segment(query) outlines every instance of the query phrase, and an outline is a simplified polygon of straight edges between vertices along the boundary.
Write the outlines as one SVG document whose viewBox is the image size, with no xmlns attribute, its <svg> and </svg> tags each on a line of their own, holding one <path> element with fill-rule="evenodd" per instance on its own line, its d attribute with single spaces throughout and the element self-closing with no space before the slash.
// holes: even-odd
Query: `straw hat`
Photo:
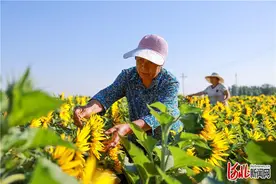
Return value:
<svg viewBox="0 0 276 184">
<path fill-rule="evenodd" d="M 210 83 L 211 83 L 210 80 L 210 78 L 215 77 L 219 79 L 219 83 L 224 83 L 224 79 L 217 73 L 213 72 L 215 73 L 213 73 L 210 75 L 205 77 L 206 80 Z"/>
</svg>

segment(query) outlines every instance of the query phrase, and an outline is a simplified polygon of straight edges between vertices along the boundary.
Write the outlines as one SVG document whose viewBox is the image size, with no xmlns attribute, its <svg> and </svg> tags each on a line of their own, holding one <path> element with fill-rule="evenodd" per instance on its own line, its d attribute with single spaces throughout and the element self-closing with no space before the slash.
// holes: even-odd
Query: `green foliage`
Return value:
<svg viewBox="0 0 276 184">
<path fill-rule="evenodd" d="M 246 152 L 248 156 L 248 160 L 253 164 L 271 163 L 274 161 L 276 161 L 276 149 L 270 149 L 276 147 L 276 142 L 272 142 L 264 141 L 256 142 L 250 141 L 245 148 Z"/>
<path fill-rule="evenodd" d="M 183 115 L 190 113 L 201 113 L 201 109 L 199 108 L 193 107 L 187 104 L 182 104 L 184 105 L 181 105 L 179 109 L 182 116 Z"/>
<path fill-rule="evenodd" d="M 144 155 L 143 151 L 136 146 L 132 143 L 128 141 L 124 138 L 121 138 L 122 142 L 124 146 L 127 150 L 133 160 L 136 167 L 143 183 L 145 183 L 149 182 L 150 177 L 154 176 L 158 173 L 157 172 L 155 168 L 154 165 L 146 155 Z"/>
<path fill-rule="evenodd" d="M 78 183 L 76 179 L 67 175 L 68 174 L 63 173 L 61 169 L 57 165 L 46 159 L 42 158 L 40 159 L 39 159 L 38 163 L 35 169 L 30 183 L 33 184 L 61 184 L 65 183 L 72 184 L 76 184 Z"/>
<path fill-rule="evenodd" d="M 150 108 L 150 113 L 157 119 L 161 126 L 164 125 L 171 125 L 173 123 L 174 117 L 173 117 L 170 115 L 166 113 L 161 111 L 162 112 L 158 112 L 151 107 L 153 107 L 157 108 L 158 106 L 158 104 L 156 104 L 152 106 L 148 106 L 149 110 Z M 161 107 L 162 110 L 165 110 L 163 109 L 165 108 Z"/>
<path fill-rule="evenodd" d="M 146 150 L 149 155 L 151 155 L 154 148 L 157 142 L 157 140 L 151 137 L 146 135 L 145 131 L 143 131 L 140 127 L 133 123 L 131 123 L 130 126 L 132 130 L 138 139 L 138 141 Z"/>
<path fill-rule="evenodd" d="M 159 102 L 154 103 L 148 106 L 152 115 L 159 121 L 161 127 L 162 133 L 161 148 L 156 145 L 158 141 L 151 137 L 147 136 L 145 132 L 135 124 L 130 124 L 131 128 L 138 139 L 138 142 L 143 146 L 147 153 L 146 154 L 132 143 L 123 138 L 123 144 L 133 161 L 138 171 L 139 178 L 144 182 L 148 182 L 150 178 L 154 177 L 156 183 L 161 183 L 163 180 L 167 183 L 182 183 L 179 181 L 187 181 L 187 183 L 191 182 L 190 178 L 185 174 L 179 175 L 176 169 L 181 169 L 185 168 L 189 176 L 193 175 L 193 171 L 189 167 L 195 166 L 204 167 L 208 167 L 212 168 L 212 165 L 194 156 L 190 156 L 182 149 L 184 144 L 192 145 L 196 144 L 206 149 L 210 149 L 203 141 L 200 137 L 194 134 L 190 133 L 182 133 L 177 140 L 176 144 L 180 145 L 180 148 L 172 146 L 169 146 L 173 143 L 168 142 L 169 132 L 171 125 L 181 118 L 187 120 L 187 119 L 193 123 L 197 122 L 200 117 L 198 116 L 201 112 L 200 109 L 184 105 L 180 107 L 181 113 L 178 117 L 174 117 L 170 115 L 169 110 L 165 105 Z M 134 177 L 134 173 L 129 173 L 133 179 Z M 152 157 L 154 152 L 157 157 Z M 196 117 L 193 119 L 190 117 Z M 127 170 L 124 171 L 128 172 Z"/>
<path fill-rule="evenodd" d="M 165 174 L 160 168 L 157 168 L 158 171 L 161 176 L 166 182 L 166 183 L 171 184 L 181 184 L 181 182 L 174 178 Z"/>
<path fill-rule="evenodd" d="M 179 148 L 171 146 L 169 146 L 169 148 L 174 159 L 174 168 L 182 168 L 187 166 L 191 166 L 208 167 L 213 168 L 213 166 L 205 161 L 198 158 L 197 157 L 188 155 L 186 152 Z"/>
<path fill-rule="evenodd" d="M 46 93 L 42 91 L 33 89 L 33 85 L 29 76 L 30 71 L 28 68 L 24 75 L 17 81 L 10 84 L 5 92 L 1 91 L 1 141 L 0 154 L 1 164 L 0 181 L 5 184 L 12 183 L 22 180 L 25 182 L 33 172 L 33 168 L 36 166 L 32 179 L 31 183 L 54 183 L 58 184 L 67 183 L 73 184 L 78 182 L 75 179 L 62 172 L 58 166 L 45 158 L 47 155 L 43 149 L 47 146 L 55 146 L 59 145 L 74 149 L 75 149 L 75 146 L 68 142 L 63 140 L 51 129 L 32 128 L 24 127 L 31 120 L 45 115 L 50 111 L 54 110 L 62 104 L 62 101 L 56 98 L 50 96 Z M 8 115 L 5 118 L 3 115 L 4 113 Z M 36 164 L 38 159 L 39 159 L 37 166 Z"/>
<path fill-rule="evenodd" d="M 8 112 L 8 121 L 10 126 L 24 125 L 28 123 L 30 120 L 41 117 L 43 115 L 45 115 L 50 111 L 57 108 L 63 103 L 61 100 L 51 97 L 45 93 L 40 91 L 32 91 L 24 93 L 20 93 L 20 89 L 14 88 L 13 94 L 10 98 L 12 103 L 11 106 L 10 110 Z"/>
<path fill-rule="evenodd" d="M 22 147 L 22 149 L 30 149 L 40 147 L 44 147 L 49 145 L 54 146 L 58 146 L 56 145 L 67 147 L 72 149 L 76 149 L 75 145 L 67 141 L 62 140 L 60 136 L 57 135 L 54 131 L 50 129 L 33 128 L 24 132 L 20 138 L 20 139 L 25 140 L 26 140 L 26 142 Z"/>
</svg>

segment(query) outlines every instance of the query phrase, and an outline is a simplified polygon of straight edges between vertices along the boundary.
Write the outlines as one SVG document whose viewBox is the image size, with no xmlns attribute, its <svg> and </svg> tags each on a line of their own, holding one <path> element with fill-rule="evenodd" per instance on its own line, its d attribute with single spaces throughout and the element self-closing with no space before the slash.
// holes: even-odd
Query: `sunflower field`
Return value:
<svg viewBox="0 0 276 184">
<path fill-rule="evenodd" d="M 84 126 L 81 130 L 74 125 L 73 116 L 73 111 L 76 106 L 86 105 L 90 97 L 86 96 L 73 96 L 62 94 L 58 96 L 52 96 L 34 87 L 29 77 L 29 70 L 17 81 L 10 83 L 5 91 L 1 91 L 1 138 L 0 157 L 1 161 L 0 176 L 0 183 L 6 184 L 15 183 L 48 184 L 78 183 L 82 184 L 149 183 L 167 183 L 171 184 L 188 183 L 232 183 L 227 178 L 227 164 L 267 164 L 271 165 L 271 177 L 265 180 L 237 179 L 237 183 L 276 183 L 276 96 L 244 96 L 231 98 L 227 107 L 220 103 L 211 106 L 207 97 L 199 97 L 187 98 L 179 95 L 179 105 L 180 115 L 176 117 L 171 116 L 166 106 L 159 102 L 147 105 L 151 114 L 159 121 L 162 132 L 162 140 L 157 140 L 147 134 L 129 120 L 127 101 L 123 98 L 114 103 L 104 114 L 93 115 L 88 119 L 83 119 Z M 121 137 L 121 143 L 110 150 L 104 150 L 110 138 L 103 133 L 112 126 L 121 123 L 129 123 L 138 143 L 134 143 L 125 137 Z M 180 132 L 170 131 L 170 126 L 178 120 L 182 120 L 184 127 Z"/>
</svg>

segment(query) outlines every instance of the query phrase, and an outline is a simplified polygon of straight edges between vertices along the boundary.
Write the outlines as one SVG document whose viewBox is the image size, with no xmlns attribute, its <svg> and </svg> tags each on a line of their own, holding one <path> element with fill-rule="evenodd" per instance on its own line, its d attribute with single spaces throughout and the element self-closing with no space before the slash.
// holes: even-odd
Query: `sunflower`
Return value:
<svg viewBox="0 0 276 184">
<path fill-rule="evenodd" d="M 48 128 L 49 123 L 50 124 L 53 117 L 53 111 L 52 111 L 50 112 L 49 112 L 47 116 L 41 117 L 40 119 L 42 123 L 42 127 L 44 128 Z"/>
<path fill-rule="evenodd" d="M 88 158 L 85 164 L 85 166 L 82 179 L 82 183 L 85 184 L 114 184 L 116 180 L 116 177 L 113 176 L 112 172 L 106 170 L 103 171 L 99 169 L 97 169 L 96 162 L 96 158 L 93 156 L 92 156 Z"/>
<path fill-rule="evenodd" d="M 270 137 L 269 135 L 267 140 L 270 142 L 273 142 L 274 140 L 273 136 L 270 135 Z"/>
<path fill-rule="evenodd" d="M 118 157 L 119 153 L 121 152 L 121 148 L 122 148 L 120 144 L 117 145 L 117 146 L 109 150 L 109 153 L 108 153 L 110 157 L 114 162 L 114 170 L 119 173 L 123 172 L 122 171 L 122 165 Z"/>
<path fill-rule="evenodd" d="M 114 126 L 115 124 L 119 124 L 120 122 L 120 117 L 121 119 L 120 114 L 118 101 L 116 101 L 111 107 L 111 112 Z"/>
<path fill-rule="evenodd" d="M 253 129 L 256 129 L 258 125 L 258 120 L 254 118 L 250 118 L 249 123 L 252 125 Z"/>
<path fill-rule="evenodd" d="M 81 105 L 82 106 L 86 104 L 87 102 L 87 97 L 82 96 L 84 97 L 78 96 L 76 98 L 77 105 Z"/>
<path fill-rule="evenodd" d="M 272 121 L 271 123 L 267 117 L 263 122 L 263 123 L 267 129 L 269 131 L 267 132 L 272 132 L 273 130 L 273 126 Z"/>
<path fill-rule="evenodd" d="M 234 134 L 233 130 L 230 129 L 230 131 L 226 126 L 224 129 L 224 134 L 227 139 L 228 139 L 229 143 L 233 143 L 232 144 L 235 142 L 236 138 L 236 134 Z"/>
<path fill-rule="evenodd" d="M 36 128 L 41 126 L 41 122 L 40 119 L 35 119 L 31 120 L 30 128 L 31 127 L 32 128 Z"/>
<path fill-rule="evenodd" d="M 208 120 L 205 124 L 204 128 L 203 129 L 200 134 L 200 137 L 204 138 L 206 140 L 211 140 L 216 133 L 216 127 L 212 122 L 208 122 Z"/>
<path fill-rule="evenodd" d="M 63 91 L 60 95 L 60 99 L 63 100 L 65 99 L 65 93 Z"/>
<path fill-rule="evenodd" d="M 90 149 L 90 153 L 94 154 L 97 159 L 100 159 L 101 154 L 99 153 L 102 151 L 104 151 L 104 144 L 100 141 L 105 140 L 104 127 L 104 122 L 102 118 L 100 116 L 96 115 L 92 115 L 88 121 L 87 122 L 87 126 L 88 124 L 91 128 L 91 138 Z"/>
<path fill-rule="evenodd" d="M 78 151 L 76 151 L 76 156 L 75 154 L 76 159 L 81 161 L 83 165 L 85 163 L 84 154 L 88 151 L 90 150 L 90 143 L 88 142 L 90 137 L 91 126 L 86 125 L 80 130 L 79 128 L 77 132 L 76 142 L 75 144 L 78 149 Z M 82 168 L 77 168 L 80 169 Z"/>
<path fill-rule="evenodd" d="M 90 138 L 90 134 L 89 136 L 91 129 L 91 127 L 87 125 L 85 125 L 82 129 L 78 129 L 77 134 L 76 141 L 76 145 L 81 153 L 85 153 L 85 152 L 89 151 L 90 147 L 89 149 L 89 144 L 88 139 Z"/>
<path fill-rule="evenodd" d="M 76 152 L 73 149 L 67 148 L 63 146 L 58 146 L 55 148 L 51 148 L 49 151 L 49 152 L 52 156 L 54 160 L 56 160 L 58 164 L 64 172 L 70 175 L 71 176 L 78 177 L 79 173 L 80 174 L 78 170 L 77 171 L 77 167 L 81 167 L 82 165 L 82 161 L 79 159 L 75 159 Z M 63 133 L 61 136 L 61 137 L 64 141 L 65 140 L 71 141 L 70 137 L 66 137 Z"/>
<path fill-rule="evenodd" d="M 262 132 L 257 129 L 253 130 L 251 128 L 251 131 L 249 133 L 249 138 L 250 138 L 256 141 L 261 141 L 265 140 L 265 138 Z"/>
<path fill-rule="evenodd" d="M 200 136 L 209 142 L 211 142 L 209 144 L 212 149 L 211 153 L 209 157 L 210 158 L 206 158 L 206 161 L 212 164 L 212 165 L 221 167 L 221 163 L 219 162 L 223 161 L 225 162 L 227 161 L 223 158 L 226 157 L 230 154 L 226 153 L 226 151 L 228 151 L 230 147 L 228 143 L 228 140 L 225 135 L 225 132 L 217 132 L 216 129 L 215 125 L 210 123 L 206 124 L 204 128 L 201 132 Z M 209 172 L 210 170 L 210 168 L 202 168 L 204 171 Z M 195 169 L 195 171 L 200 171 L 197 169 Z M 206 127 L 210 126 L 209 128 Z"/>
<path fill-rule="evenodd" d="M 211 114 L 207 111 L 204 111 L 202 117 L 203 117 L 205 121 L 205 125 L 203 129 L 200 134 L 200 136 L 206 140 L 208 140 L 212 139 L 212 138 L 216 133 L 217 129 L 214 123 L 212 123 L 216 121 L 215 120 L 219 117 L 217 116 L 209 115 Z"/>
<path fill-rule="evenodd" d="M 230 108 L 227 106 L 225 108 L 226 113 L 226 117 L 229 118 L 230 117 L 232 113 Z"/>
<path fill-rule="evenodd" d="M 252 108 L 250 108 L 247 104 L 245 107 L 246 112 L 246 116 L 251 116 L 252 112 Z"/>
<path fill-rule="evenodd" d="M 68 96 L 67 100 L 70 106 L 74 106 L 73 97 L 74 96 Z"/>
<path fill-rule="evenodd" d="M 70 108 L 71 108 L 70 105 L 65 103 L 66 104 L 64 104 L 61 106 L 59 115 L 62 120 L 62 122 L 63 126 L 67 127 L 68 123 L 71 121 Z"/>
<path fill-rule="evenodd" d="M 265 109 L 259 109 L 256 113 L 256 115 L 260 114 L 261 115 L 265 115 L 266 117 L 267 113 Z"/>
<path fill-rule="evenodd" d="M 71 176 L 77 177 L 79 175 L 79 171 L 76 168 L 82 165 L 82 161 L 80 160 L 76 160 L 74 159 L 75 153 L 75 151 L 62 146 L 57 146 L 54 150 L 53 155 L 52 153 L 53 159 L 57 160 L 58 165 L 60 166 L 63 171 Z"/>
<path fill-rule="evenodd" d="M 232 115 L 234 116 L 231 122 L 231 124 L 235 125 L 239 124 L 240 120 L 240 113 L 237 113 L 237 112 Z"/>
<path fill-rule="evenodd" d="M 195 155 L 195 148 L 193 146 L 192 148 L 188 148 L 186 151 L 188 155 L 193 156 Z"/>
</svg>

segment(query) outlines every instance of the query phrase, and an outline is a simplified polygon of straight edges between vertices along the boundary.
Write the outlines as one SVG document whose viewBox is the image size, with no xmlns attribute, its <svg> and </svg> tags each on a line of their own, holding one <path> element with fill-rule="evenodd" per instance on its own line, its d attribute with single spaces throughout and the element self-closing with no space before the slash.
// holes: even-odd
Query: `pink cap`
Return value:
<svg viewBox="0 0 276 184">
<path fill-rule="evenodd" d="M 143 37 L 139 44 L 137 48 L 123 55 L 125 56 L 122 56 L 126 59 L 127 58 L 136 56 L 141 57 L 150 61 L 158 65 L 163 65 L 165 61 L 168 54 L 168 45 L 164 38 L 160 37 L 161 36 L 150 34 L 152 35 L 147 35 Z"/>
</svg>

